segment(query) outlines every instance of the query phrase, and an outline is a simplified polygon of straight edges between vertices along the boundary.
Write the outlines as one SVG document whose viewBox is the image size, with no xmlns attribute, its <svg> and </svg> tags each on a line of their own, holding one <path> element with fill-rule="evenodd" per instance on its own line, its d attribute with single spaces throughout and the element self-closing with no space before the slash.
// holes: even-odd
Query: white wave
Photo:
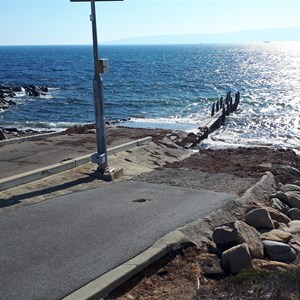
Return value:
<svg viewBox="0 0 300 300">
<path fill-rule="evenodd" d="M 83 125 L 83 123 L 67 122 L 35 122 L 27 121 L 23 123 L 15 123 L 14 126 L 20 129 L 24 130 L 28 129 L 47 130 L 62 131 L 70 127 L 77 125 Z"/>
<path fill-rule="evenodd" d="M 40 95 L 39 98 L 50 99 L 54 98 L 53 97 L 52 95 L 47 93 L 48 94 L 42 95 Z"/>
<path fill-rule="evenodd" d="M 123 122 L 122 121 L 122 125 L 132 127 L 139 128 L 137 127 L 146 128 L 157 128 L 164 129 L 179 130 L 188 131 L 188 132 L 197 130 L 198 127 L 200 123 L 199 117 L 197 120 L 188 117 L 184 118 L 176 117 L 165 118 L 161 117 L 163 118 L 131 118 L 129 121 Z"/>
<path fill-rule="evenodd" d="M 225 126 L 209 135 L 209 137 L 201 142 L 199 146 L 200 148 L 211 149 L 223 149 L 227 148 L 250 147 L 269 147 L 281 149 L 292 149 L 298 156 L 300 153 L 300 146 L 296 138 L 287 139 L 279 138 L 275 139 L 270 136 L 264 136 L 258 137 L 254 135 L 252 136 L 247 135 L 247 129 L 245 129 L 243 133 L 241 132 L 238 133 L 233 130 L 232 132 Z"/>
<path fill-rule="evenodd" d="M 21 91 L 15 92 L 14 92 L 17 98 L 18 97 L 22 97 L 26 96 L 26 93 L 24 88 L 22 86 Z"/>
</svg>

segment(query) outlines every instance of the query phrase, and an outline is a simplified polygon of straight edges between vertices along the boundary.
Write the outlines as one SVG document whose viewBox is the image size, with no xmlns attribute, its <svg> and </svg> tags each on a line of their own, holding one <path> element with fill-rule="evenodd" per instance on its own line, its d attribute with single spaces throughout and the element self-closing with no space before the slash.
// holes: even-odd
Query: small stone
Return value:
<svg viewBox="0 0 300 300">
<path fill-rule="evenodd" d="M 249 250 L 247 244 L 242 244 L 231 248 L 223 252 L 222 257 L 222 266 L 225 271 L 232 274 L 237 274 L 246 269 L 253 268 L 252 261 Z"/>
<path fill-rule="evenodd" d="M 288 212 L 287 214 L 290 219 L 293 220 L 300 220 L 300 209 L 298 208 L 291 208 Z"/>
<path fill-rule="evenodd" d="M 291 238 L 292 238 L 292 234 L 291 233 L 276 229 L 273 229 L 272 231 L 266 232 L 261 235 L 261 239 L 263 240 L 267 240 L 276 241 L 284 243 L 288 243 Z"/>
<path fill-rule="evenodd" d="M 263 242 L 265 249 L 265 251 L 269 258 L 276 261 L 287 262 L 291 262 L 296 259 L 297 255 L 296 251 L 290 246 L 287 244 L 279 242 L 267 240 L 263 241 Z"/>
<path fill-rule="evenodd" d="M 246 214 L 245 217 L 245 219 L 246 223 L 258 229 L 261 228 L 267 228 L 274 229 L 274 225 L 271 218 L 269 213 L 266 209 L 260 208 L 256 209 L 254 209 Z"/>
<path fill-rule="evenodd" d="M 224 275 L 224 272 L 222 268 L 221 269 L 221 264 L 220 260 L 216 255 L 212 254 L 208 254 L 205 258 L 200 260 L 199 264 L 202 270 L 205 275 L 215 276 Z"/>
<path fill-rule="evenodd" d="M 282 193 L 291 192 L 300 192 L 300 186 L 292 184 L 287 184 L 283 185 L 281 188 L 280 186 L 280 191 L 284 192 Z"/>
</svg>

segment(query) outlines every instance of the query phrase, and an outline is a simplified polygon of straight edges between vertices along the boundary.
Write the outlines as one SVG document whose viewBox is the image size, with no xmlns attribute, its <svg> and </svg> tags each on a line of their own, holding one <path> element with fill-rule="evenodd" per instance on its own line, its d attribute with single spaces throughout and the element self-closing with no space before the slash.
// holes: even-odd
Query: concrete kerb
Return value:
<svg viewBox="0 0 300 300">
<path fill-rule="evenodd" d="M 3 145 L 14 144 L 23 142 L 27 141 L 31 141 L 40 140 L 41 138 L 45 138 L 49 137 L 58 136 L 64 134 L 61 132 L 50 132 L 52 133 L 40 134 L 29 136 L 17 138 L 2 140 L 0 142 L 0 146 Z"/>
<path fill-rule="evenodd" d="M 276 184 L 275 177 L 271 172 L 267 172 L 256 184 L 248 189 L 240 199 L 236 200 L 232 200 L 222 208 L 212 213 L 207 216 L 174 231 L 166 235 L 160 239 L 151 247 L 134 258 L 124 263 L 118 267 L 106 273 L 64 298 L 64 300 L 75 300 L 79 299 L 90 300 L 98 300 L 105 296 L 147 267 L 165 256 L 172 251 L 179 249 L 182 244 L 189 243 L 202 247 L 203 243 L 210 242 L 213 228 L 219 225 L 236 220 L 234 213 L 245 210 L 244 203 L 248 200 L 255 198 L 258 201 L 263 199 L 266 194 L 274 192 Z"/>
<path fill-rule="evenodd" d="M 86 163 L 90 162 L 91 158 L 91 153 L 77 158 L 59 163 L 20 174 L 3 179 L 0 180 L 0 191 L 8 189 L 40 179 L 77 167 Z M 108 156 L 119 152 L 125 151 L 129 149 L 137 146 L 141 146 L 148 143 L 152 140 L 152 137 L 147 137 L 133 141 L 117 146 L 107 149 Z"/>
<path fill-rule="evenodd" d="M 156 261 L 162 258 L 172 251 L 176 250 L 184 243 L 189 242 L 179 230 L 175 230 L 158 240 L 154 245 L 135 257 L 116 268 L 108 272 L 76 291 L 64 298 L 64 300 L 73 300 L 82 299 L 95 300 L 105 296 L 119 286 L 131 278 Z"/>
</svg>

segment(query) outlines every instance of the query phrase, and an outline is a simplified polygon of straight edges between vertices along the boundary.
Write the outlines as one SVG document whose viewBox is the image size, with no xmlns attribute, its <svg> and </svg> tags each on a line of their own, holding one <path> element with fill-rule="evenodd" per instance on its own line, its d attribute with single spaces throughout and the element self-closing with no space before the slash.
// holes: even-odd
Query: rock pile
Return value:
<svg viewBox="0 0 300 300">
<path fill-rule="evenodd" d="M 286 184 L 280 186 L 277 192 L 269 196 L 269 205 L 261 204 L 251 208 L 241 219 L 216 227 L 213 232 L 212 238 L 217 248 L 216 253 L 218 253 L 219 261 L 222 268 L 226 273 L 236 274 L 245 269 L 252 268 L 254 259 L 263 259 L 285 263 L 290 263 L 294 261 L 300 252 L 300 185 Z"/>
</svg>

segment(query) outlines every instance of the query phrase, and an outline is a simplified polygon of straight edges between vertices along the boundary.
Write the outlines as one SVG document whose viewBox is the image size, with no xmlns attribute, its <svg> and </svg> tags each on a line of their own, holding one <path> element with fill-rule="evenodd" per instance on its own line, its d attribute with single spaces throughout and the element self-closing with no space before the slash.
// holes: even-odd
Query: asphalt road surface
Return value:
<svg viewBox="0 0 300 300">
<path fill-rule="evenodd" d="M 178 188 L 162 185 L 134 182 L 121 182 L 109 184 L 102 187 L 55 198 L 29 206 L 1 213 L 0 218 L 0 299 L 61 299 L 94 279 L 137 255 L 148 248 L 162 236 L 219 208 L 229 200 L 237 197 L 233 195 L 218 193 L 202 190 L 197 190 Z"/>
</svg>

